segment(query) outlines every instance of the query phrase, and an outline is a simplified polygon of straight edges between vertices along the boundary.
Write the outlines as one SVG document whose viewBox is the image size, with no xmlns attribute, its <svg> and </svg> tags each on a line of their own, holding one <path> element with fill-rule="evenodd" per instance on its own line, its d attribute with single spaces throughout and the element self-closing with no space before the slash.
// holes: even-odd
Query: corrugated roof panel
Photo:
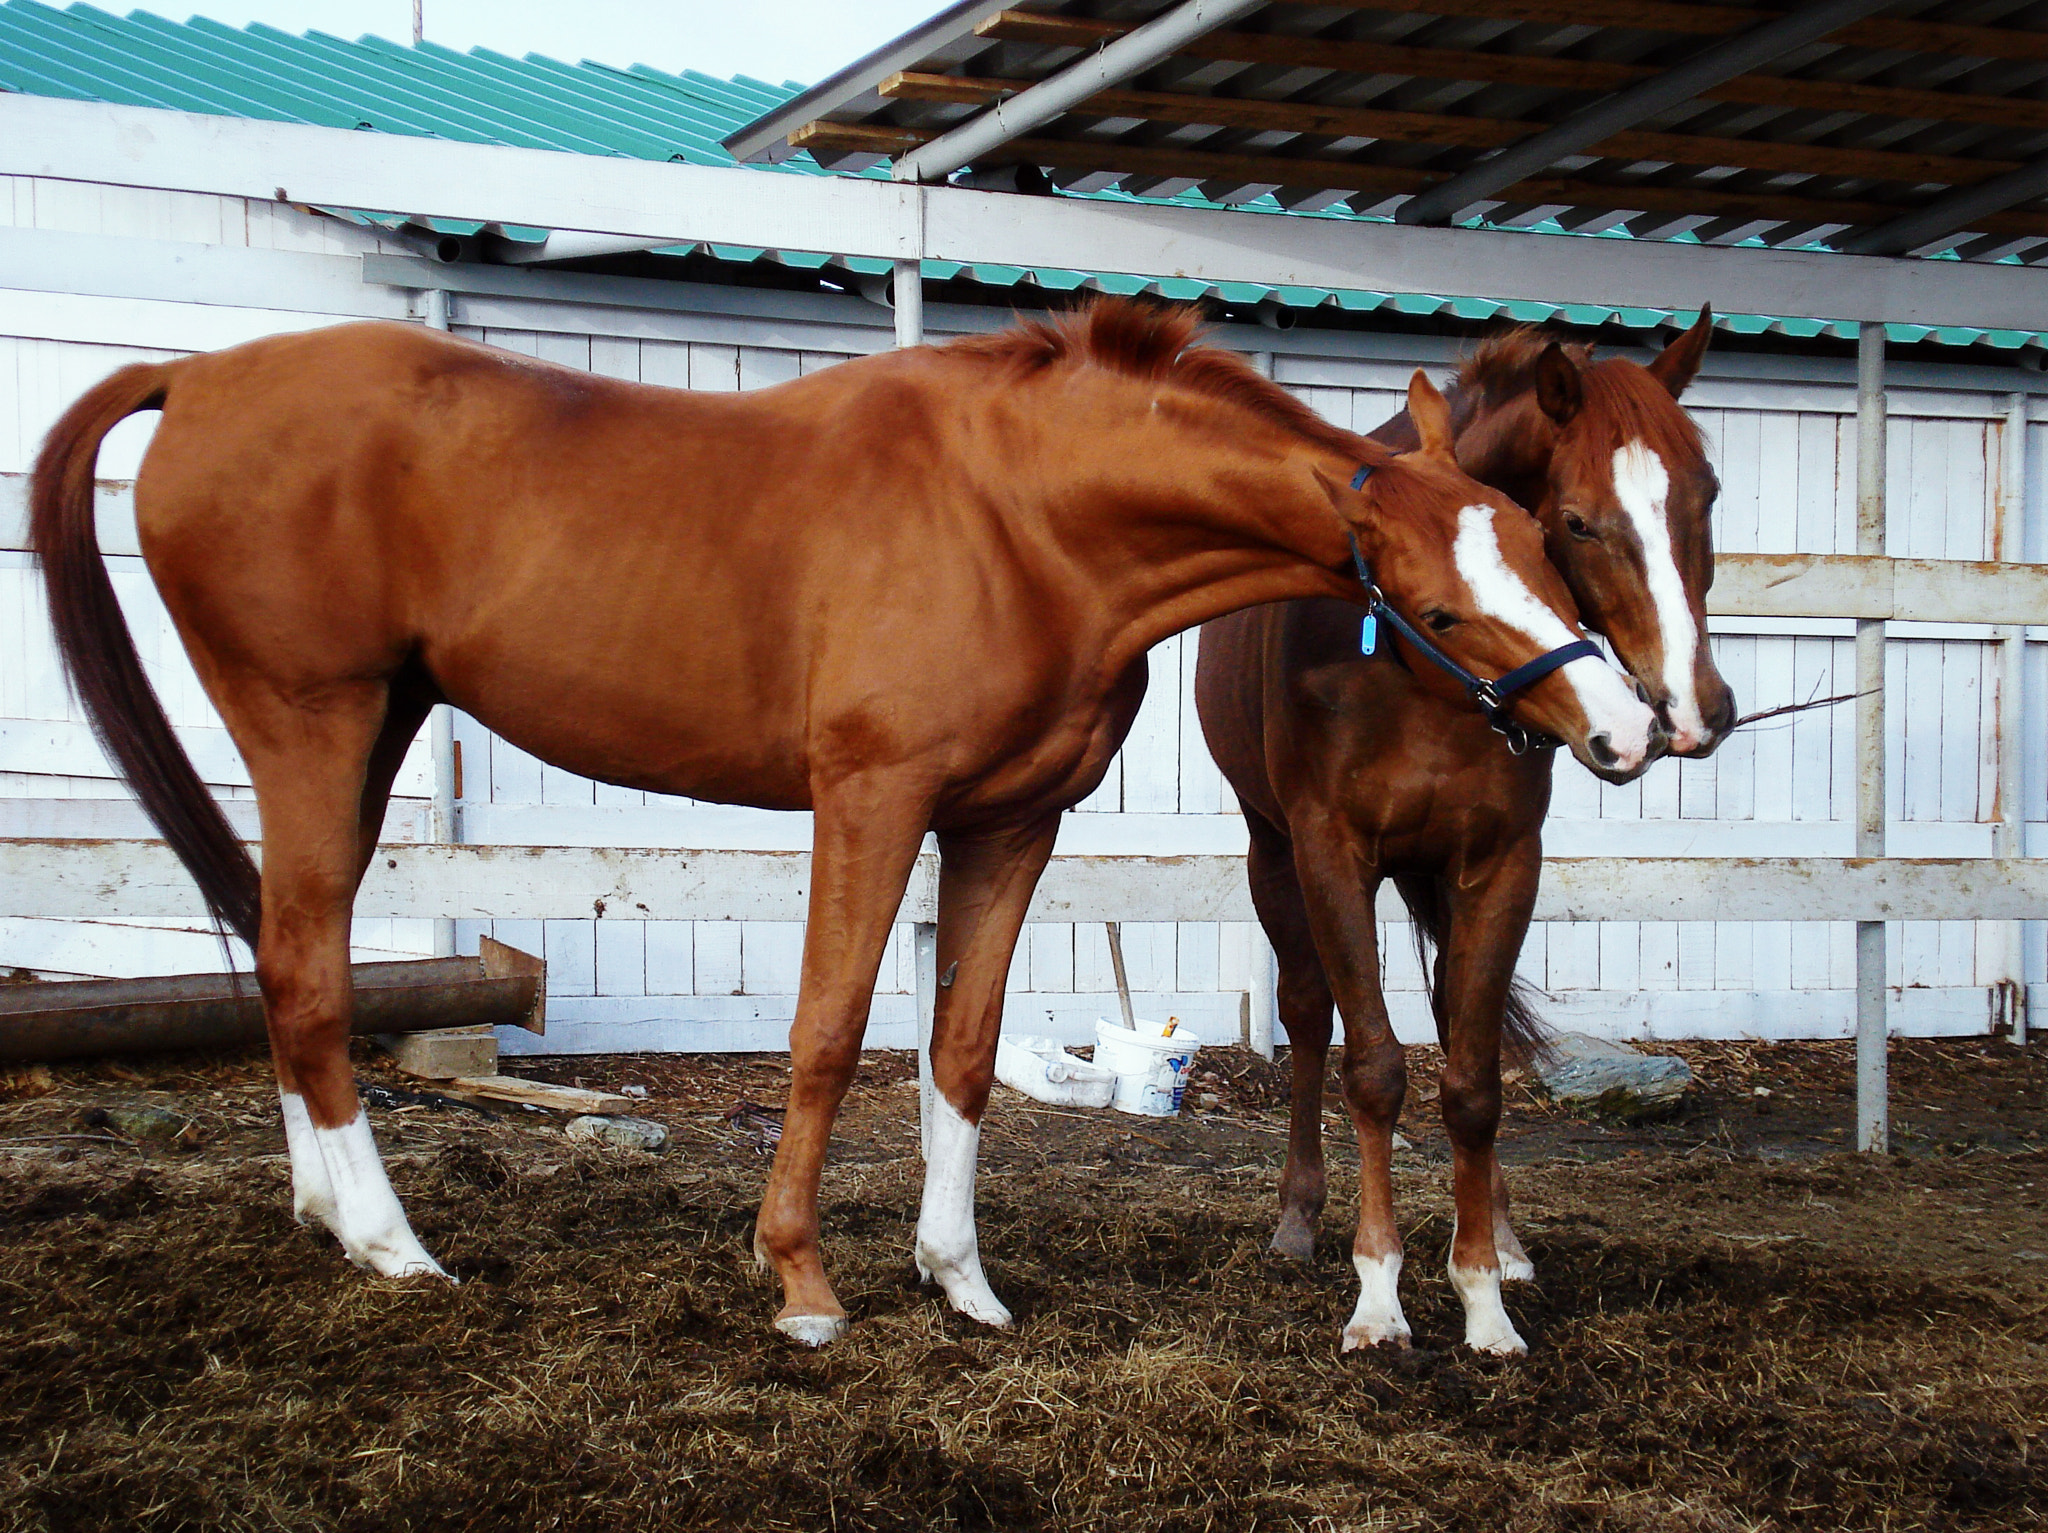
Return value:
<svg viewBox="0 0 2048 1533">
<path fill-rule="evenodd" d="M 179 23 L 141 10 L 122 17 L 83 3 L 60 10 L 36 0 L 0 0 L 0 90 L 129 104 L 485 143 L 721 166 L 733 163 L 722 141 L 805 90 L 743 76 L 726 79 L 639 63 L 626 67 L 406 43 L 370 36 L 351 41 L 317 31 L 297 36 L 260 24 L 238 29 L 202 17 Z M 923 268 L 931 280 L 962 278 L 990 287 L 1033 286 L 1052 292 L 1091 290 L 1340 310 L 1538 321 L 1558 314 L 1576 323 L 1649 329 L 1691 320 L 1667 311 L 1300 288 L 928 261 Z M 800 269 L 835 268 L 864 276 L 887 272 L 888 262 L 700 244 L 671 247 L 677 254 L 705 248 L 726 261 L 775 261 Z M 2039 334 L 1894 326 L 1893 338 L 2009 349 L 2048 344 Z M 1847 336 L 1850 327 L 1788 317 L 1726 315 L 1720 323 L 1737 333 Z M 1212 208 L 1222 207 L 1194 185 L 1166 198 L 1139 198 L 1119 188 L 1062 195 Z M 1290 212 L 1264 194 L 1237 207 L 1251 216 L 1357 218 L 1347 211 Z M 783 159 L 770 173 L 826 174 L 807 154 Z M 422 219 L 441 232 L 475 233 L 479 225 L 432 218 L 421 209 Z M 546 231 L 506 229 L 507 237 L 537 241 Z M 886 177 L 886 166 L 874 162 L 860 174 Z M 1629 237 L 1622 230 L 1587 237 Z"/>
</svg>

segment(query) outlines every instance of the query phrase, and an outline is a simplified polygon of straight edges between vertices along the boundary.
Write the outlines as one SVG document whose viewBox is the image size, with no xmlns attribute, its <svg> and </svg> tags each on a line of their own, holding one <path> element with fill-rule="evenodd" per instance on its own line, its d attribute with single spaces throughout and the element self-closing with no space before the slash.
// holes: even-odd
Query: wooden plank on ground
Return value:
<svg viewBox="0 0 2048 1533">
<path fill-rule="evenodd" d="M 450 1090 L 487 1099 L 571 1113 L 605 1114 L 631 1111 L 634 1104 L 631 1099 L 621 1095 L 500 1075 L 485 1076 L 458 1076 L 447 1081 Z"/>
</svg>

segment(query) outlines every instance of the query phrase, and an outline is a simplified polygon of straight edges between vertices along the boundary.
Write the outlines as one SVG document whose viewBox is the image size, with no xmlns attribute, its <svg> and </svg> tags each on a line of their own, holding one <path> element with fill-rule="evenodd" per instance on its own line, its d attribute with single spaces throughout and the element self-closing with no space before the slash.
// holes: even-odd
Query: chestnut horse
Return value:
<svg viewBox="0 0 2048 1533">
<path fill-rule="evenodd" d="M 1195 695 L 1206 738 L 1247 815 L 1254 903 L 1279 960 L 1278 1008 L 1292 1045 L 1291 1123 L 1274 1251 L 1307 1260 L 1326 1193 L 1320 1121 L 1333 1002 L 1345 1021 L 1342 1086 L 1361 1146 L 1361 1214 L 1352 1252 L 1362 1291 L 1343 1346 L 1408 1342 L 1396 1286 L 1403 1253 L 1391 1206 L 1390 1143 L 1405 1091 L 1405 1065 L 1382 996 L 1373 903 L 1379 883 L 1391 877 L 1436 952 L 1430 995 L 1445 1056 L 1440 1103 L 1453 1151 L 1457 1221 L 1449 1262 L 1471 1346 L 1503 1353 L 1526 1349 L 1500 1301 L 1500 1281 L 1534 1275 L 1508 1221 L 1507 1189 L 1495 1154 L 1503 1031 L 1511 1056 L 1525 1056 L 1541 1034 L 1513 979 L 1538 884 L 1554 752 L 1544 747 L 1518 754 L 1425 665 L 1411 665 L 1391 642 L 1362 658 L 1358 609 L 1324 600 L 1301 600 L 1223 616 L 1202 630 Z M 1459 375 L 1451 406 L 1460 466 L 1536 512 L 1552 559 L 1592 628 L 1604 632 L 1667 728 L 1674 753 L 1705 756 L 1732 725 L 1735 704 L 1709 653 L 1703 603 L 1712 575 L 1709 512 L 1718 489 L 1697 431 L 1676 400 L 1695 374 L 1712 329 L 1707 313 L 1647 366 L 1558 344 L 1529 328 L 1483 343 Z M 1373 434 L 1393 446 L 1414 440 L 1414 422 L 1404 414 Z"/>
<path fill-rule="evenodd" d="M 1191 315 L 1107 301 L 1064 323 L 864 359 L 745 396 L 694 394 L 588 376 L 412 326 L 349 325 L 116 372 L 74 404 L 47 439 L 33 478 L 33 534 L 67 671 L 114 758 L 221 918 L 256 948 L 301 1220 L 321 1220 L 356 1262 L 382 1274 L 439 1273 L 392 1194 L 355 1093 L 347 1055 L 349 914 L 400 760 L 429 709 L 445 699 L 547 763 L 630 788 L 816 814 L 809 905 L 786 1124 L 756 1225 L 755 1251 L 781 1278 L 784 1332 L 819 1345 L 846 1324 L 820 1259 L 817 1192 L 830 1126 L 856 1065 L 880 958 L 926 830 L 939 833 L 939 993 L 932 1054 L 939 1099 L 915 1255 L 957 1308 L 993 1324 L 1009 1319 L 982 1276 L 973 1215 L 974 1162 L 1013 944 L 1063 811 L 1096 787 L 1141 702 L 1146 649 L 1170 634 L 1247 603 L 1356 592 L 1346 533 L 1368 550 L 1389 593 L 1469 614 L 1459 656 L 1490 673 L 1527 661 L 1540 645 L 1479 611 L 1452 550 L 1476 520 L 1497 546 L 1487 579 L 1523 582 L 1523 600 L 1561 628 L 1576 615 L 1528 514 L 1456 469 L 1443 399 L 1419 375 L 1411 393 L 1417 449 L 1404 455 L 1324 423 L 1234 355 L 1194 346 Z M 134 491 L 144 557 L 201 679 L 242 753 L 257 791 L 265 855 L 260 879 L 178 747 L 136 658 L 95 546 L 91 485 L 98 441 L 127 414 L 164 412 Z M 1610 668 L 1529 690 L 1517 706 L 1532 726 L 1646 759 L 1662 742 L 1654 717 Z M 1361 493 L 1346 486 L 1360 464 L 1377 470 Z"/>
</svg>

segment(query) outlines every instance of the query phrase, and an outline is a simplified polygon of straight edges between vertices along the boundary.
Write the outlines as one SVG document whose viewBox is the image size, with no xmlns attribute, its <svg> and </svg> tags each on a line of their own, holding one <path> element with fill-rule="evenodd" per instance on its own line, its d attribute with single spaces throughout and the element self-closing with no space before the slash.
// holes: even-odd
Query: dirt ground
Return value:
<svg viewBox="0 0 2048 1533">
<path fill-rule="evenodd" d="M 223 1057 L 17 1071 L 0 1077 L 0 1529 L 594 1529 L 2016 1529 L 2048 1527 L 2048 1047 L 1967 1040 L 1894 1044 L 1896 1153 L 1879 1159 L 1843 1154 L 1851 1108 L 1846 1045 L 1684 1047 L 1701 1083 L 1678 1120 L 1628 1129 L 1570 1117 L 1515 1088 L 1503 1146 L 1538 1284 L 1509 1290 L 1531 1356 L 1509 1362 L 1467 1354 L 1446 1277 L 1449 1165 L 1422 1050 L 1397 1162 L 1414 1351 L 1338 1354 L 1354 1291 L 1347 1256 L 1356 1159 L 1331 1101 L 1332 1199 L 1314 1264 L 1268 1258 L 1283 1119 L 1282 1071 L 1238 1050 L 1209 1051 L 1188 1113 L 1175 1121 L 1040 1109 L 999 1087 L 983 1148 L 981 1248 L 1016 1328 L 986 1332 L 914 1286 L 907 1257 L 920 1178 L 909 1056 L 869 1055 L 847 1108 L 824 1186 L 828 1265 L 858 1324 L 834 1348 L 802 1352 L 769 1329 L 775 1296 L 746 1253 L 776 1115 L 788 1074 L 780 1059 L 611 1057 L 526 1063 L 520 1073 L 607 1088 L 637 1085 L 672 1139 L 660 1155 L 571 1144 L 554 1115 L 380 1097 L 371 1114 L 418 1231 L 463 1282 L 366 1280 L 288 1214 L 288 1169 L 264 1061 Z M 136 1105 L 168 1109 L 164 1135 L 121 1133 Z M 419 1089 L 365 1051 L 364 1082 Z"/>
</svg>

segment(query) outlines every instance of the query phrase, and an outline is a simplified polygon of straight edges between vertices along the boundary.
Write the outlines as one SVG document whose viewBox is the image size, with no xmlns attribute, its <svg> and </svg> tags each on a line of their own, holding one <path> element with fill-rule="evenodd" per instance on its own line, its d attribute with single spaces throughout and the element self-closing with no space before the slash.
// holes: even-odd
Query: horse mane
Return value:
<svg viewBox="0 0 2048 1533">
<path fill-rule="evenodd" d="M 1585 399 L 1580 419 L 1596 446 L 1611 449 L 1640 438 L 1672 460 L 1705 459 L 1706 447 L 1698 426 L 1686 411 L 1674 408 L 1671 393 L 1641 364 L 1624 356 L 1594 360 L 1593 346 L 1536 325 L 1522 325 L 1483 339 L 1459 369 L 1455 386 L 1459 398 L 1502 401 L 1533 389 L 1535 364 L 1548 347 L 1555 342 L 1580 371 Z"/>
<path fill-rule="evenodd" d="M 1105 294 L 1050 319 L 1026 318 L 1000 332 L 953 341 L 941 349 L 950 354 L 983 359 L 1027 375 L 1059 366 L 1095 367 L 1138 379 L 1170 383 L 1197 394 L 1227 402 L 1279 428 L 1350 459 L 1383 466 L 1393 455 L 1383 444 L 1331 424 L 1237 353 L 1201 343 L 1206 328 L 1198 311 L 1190 306 L 1144 302 Z"/>
</svg>

